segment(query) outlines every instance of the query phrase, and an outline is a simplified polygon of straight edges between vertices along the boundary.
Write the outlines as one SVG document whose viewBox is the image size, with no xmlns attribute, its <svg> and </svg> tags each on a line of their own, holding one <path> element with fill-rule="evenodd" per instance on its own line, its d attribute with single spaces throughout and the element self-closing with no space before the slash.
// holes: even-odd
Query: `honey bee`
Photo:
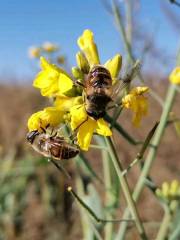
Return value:
<svg viewBox="0 0 180 240">
<path fill-rule="evenodd" d="M 114 101 L 113 97 L 124 88 L 129 85 L 135 74 L 140 65 L 139 61 L 136 61 L 133 67 L 132 68 L 121 81 L 117 81 L 117 83 L 113 85 L 111 75 L 108 69 L 101 65 L 96 65 L 92 68 L 88 74 L 84 84 L 85 100 L 85 106 L 87 114 L 96 120 L 105 116 L 108 104 L 112 101 Z"/>
<path fill-rule="evenodd" d="M 100 65 L 96 65 L 89 72 L 85 81 L 85 106 L 87 114 L 96 120 L 100 118 L 105 117 L 104 116 L 106 112 L 106 108 L 108 104 L 112 99 L 111 100 L 112 88 L 112 79 L 109 71 L 104 67 Z"/>
<path fill-rule="evenodd" d="M 56 160 L 70 159 L 76 157 L 79 153 L 80 152 L 77 146 L 78 145 L 68 143 L 65 139 L 64 137 L 57 136 L 57 133 L 53 136 L 45 132 L 40 133 L 38 130 L 36 130 L 29 132 L 27 135 L 27 140 L 31 145 L 35 151 L 39 152 L 41 154 L 46 157 L 55 159 Z"/>
</svg>

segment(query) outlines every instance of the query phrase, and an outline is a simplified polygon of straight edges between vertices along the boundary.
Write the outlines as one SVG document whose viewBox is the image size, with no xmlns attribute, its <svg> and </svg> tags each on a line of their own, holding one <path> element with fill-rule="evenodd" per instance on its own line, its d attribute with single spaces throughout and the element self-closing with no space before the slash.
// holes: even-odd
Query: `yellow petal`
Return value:
<svg viewBox="0 0 180 240">
<path fill-rule="evenodd" d="M 73 130 L 79 127 L 88 117 L 88 116 L 85 110 L 84 104 L 80 104 L 80 105 L 73 106 L 70 111 L 71 119 L 71 126 L 72 130 Z"/>
<path fill-rule="evenodd" d="M 141 86 L 134 88 L 130 91 L 130 94 L 137 95 L 143 95 L 141 94 L 145 93 L 149 91 L 149 88 L 146 86 L 140 87 Z"/>
<path fill-rule="evenodd" d="M 162 193 L 164 197 L 168 197 L 169 195 L 169 183 L 165 182 L 162 184 Z"/>
<path fill-rule="evenodd" d="M 100 118 L 102 119 L 98 119 L 97 121 L 96 132 L 101 135 L 106 136 L 111 136 L 112 134 L 112 132 L 109 127 L 107 122 L 105 121 L 103 120 L 105 119 Z"/>
<path fill-rule="evenodd" d="M 71 79 L 67 73 L 65 71 L 53 64 L 48 63 L 45 58 L 41 57 L 41 63 L 42 71 L 38 74 L 33 83 L 33 86 L 40 89 L 43 96 L 52 97 L 60 95 L 60 96 L 72 89 L 73 83 Z"/>
<path fill-rule="evenodd" d="M 117 78 L 118 75 L 122 65 L 122 59 L 121 55 L 118 54 L 116 55 L 111 59 L 107 61 L 107 62 L 103 65 L 107 68 L 111 74 L 112 79 Z"/>
<path fill-rule="evenodd" d="M 176 67 L 171 73 L 169 77 L 170 82 L 174 84 L 180 84 L 180 67 Z"/>
<path fill-rule="evenodd" d="M 132 105 L 135 100 L 135 98 L 132 94 L 129 94 L 125 95 L 122 99 L 122 103 L 123 107 L 128 108 L 126 109 L 131 108 L 132 108 Z"/>
<path fill-rule="evenodd" d="M 147 116 L 148 110 L 148 103 L 147 98 L 142 94 L 148 91 L 148 88 L 146 87 L 138 87 L 133 89 L 132 89 L 129 94 L 128 94 L 122 98 L 122 104 L 124 108 L 131 109 L 133 113 L 133 118 L 132 123 L 133 121 L 134 126 L 139 127 L 140 125 L 141 120 L 146 114 Z"/>
<path fill-rule="evenodd" d="M 88 30 L 85 30 L 82 35 L 83 36 L 80 36 L 77 42 L 81 50 L 82 50 L 86 57 L 91 67 L 92 66 L 100 63 L 99 58 L 97 47 L 94 41 L 94 39 L 92 31 Z"/>
<path fill-rule="evenodd" d="M 35 113 L 31 115 L 31 116 L 28 120 L 28 127 L 29 131 L 36 130 L 40 130 L 41 132 L 41 128 L 46 128 L 47 125 L 54 127 L 58 126 L 61 122 L 63 122 L 64 111 L 60 111 L 55 107 L 48 107 L 41 111 Z"/>
<path fill-rule="evenodd" d="M 180 189 L 180 185 L 178 181 L 177 180 L 173 180 L 170 187 L 170 195 L 173 196 L 178 195 L 178 190 Z"/>
<path fill-rule="evenodd" d="M 79 127 L 77 135 L 78 144 L 82 150 L 87 151 L 89 147 L 93 134 L 94 130 L 96 126 L 96 121 L 90 118 L 88 118 L 87 121 L 86 121 Z"/>
<path fill-rule="evenodd" d="M 135 127 L 139 127 L 141 122 L 142 116 L 141 114 L 137 112 L 138 113 L 134 113 L 133 117 L 132 122 Z"/>
<path fill-rule="evenodd" d="M 60 73 L 59 76 L 59 82 L 58 80 L 59 85 L 58 86 L 61 94 L 63 94 L 71 89 L 72 89 L 73 85 L 73 83 L 70 77 L 64 74 L 65 73 Z"/>
<path fill-rule="evenodd" d="M 73 106 L 78 105 L 84 102 L 83 101 L 83 100 L 81 96 L 75 97 L 67 97 L 61 96 L 63 97 L 57 97 L 54 103 L 56 107 L 60 110 L 65 111 L 69 111 Z"/>
</svg>

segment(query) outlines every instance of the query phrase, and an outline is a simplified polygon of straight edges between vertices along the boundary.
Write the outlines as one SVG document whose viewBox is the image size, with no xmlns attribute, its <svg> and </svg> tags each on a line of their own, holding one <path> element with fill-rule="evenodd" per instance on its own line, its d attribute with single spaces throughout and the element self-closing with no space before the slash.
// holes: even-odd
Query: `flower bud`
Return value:
<svg viewBox="0 0 180 240">
<path fill-rule="evenodd" d="M 88 62 L 86 58 L 82 52 L 78 52 L 76 55 L 76 61 L 78 66 L 82 72 L 86 74 L 88 73 L 90 68 Z"/>
<path fill-rule="evenodd" d="M 81 81 L 84 77 L 84 75 L 82 71 L 77 67 L 72 67 L 72 72 L 73 76 L 77 79 L 81 79 Z"/>
</svg>

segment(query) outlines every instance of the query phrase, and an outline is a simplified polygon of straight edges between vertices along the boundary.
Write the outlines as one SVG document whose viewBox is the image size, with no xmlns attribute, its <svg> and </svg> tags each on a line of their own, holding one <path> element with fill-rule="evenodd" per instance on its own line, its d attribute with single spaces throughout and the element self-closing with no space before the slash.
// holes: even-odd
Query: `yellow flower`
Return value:
<svg viewBox="0 0 180 240">
<path fill-rule="evenodd" d="M 162 187 L 157 189 L 156 191 L 156 195 L 161 198 L 165 199 L 169 201 L 175 200 L 180 198 L 180 182 L 176 181 L 178 180 L 173 180 L 171 183 L 165 182 L 162 184 Z"/>
<path fill-rule="evenodd" d="M 54 107 L 48 107 L 43 110 L 35 113 L 31 115 L 31 116 L 28 120 L 28 127 L 29 131 L 36 130 L 42 131 L 41 127 L 42 128 L 46 128 L 49 124 L 51 127 L 55 127 L 58 126 L 62 121 L 63 123 L 64 111 L 60 111 L 58 108 Z"/>
<path fill-rule="evenodd" d="M 80 105 L 73 106 L 70 111 L 71 119 L 71 126 L 72 130 L 77 130 L 77 138 L 78 144 L 82 150 L 87 151 L 89 147 L 94 131 L 95 132 L 101 135 L 106 136 L 110 136 L 113 134 L 112 133 L 108 125 L 102 118 L 97 120 L 97 121 L 87 115 L 84 104 L 80 104 Z"/>
<path fill-rule="evenodd" d="M 86 57 L 88 61 L 90 66 L 92 66 L 100 63 L 99 59 L 98 50 L 96 44 L 95 44 L 93 35 L 92 31 L 91 31 L 87 29 L 83 32 L 82 36 L 80 36 L 77 42 L 81 50 L 82 50 Z"/>
<path fill-rule="evenodd" d="M 29 57 L 32 58 L 39 58 L 40 56 L 41 49 L 39 47 L 35 47 L 33 46 L 29 48 L 28 53 Z"/>
<path fill-rule="evenodd" d="M 94 41 L 93 32 L 90 30 L 85 30 L 82 35 L 78 40 L 78 44 L 83 53 L 77 53 L 76 58 L 78 67 L 84 72 L 82 73 L 88 73 L 88 63 L 91 69 L 94 65 L 96 65 L 100 64 L 100 63 L 97 46 L 96 45 Z M 104 65 L 110 72 L 111 76 L 113 80 L 113 84 L 114 84 L 121 68 L 122 64 L 122 59 L 121 55 L 117 54 L 111 59 L 107 61 Z"/>
<path fill-rule="evenodd" d="M 142 117 L 146 115 L 148 111 L 148 104 L 147 99 L 143 94 L 149 90 L 148 87 L 137 87 L 133 89 L 132 89 L 129 94 L 128 94 L 122 98 L 122 104 L 124 108 L 130 109 L 132 110 L 134 114 L 133 119 L 133 124 L 137 127 L 139 126 L 141 121 Z"/>
<path fill-rule="evenodd" d="M 48 63 L 44 57 L 40 57 L 42 71 L 38 74 L 33 83 L 33 86 L 40 89 L 41 91 L 42 96 L 52 97 L 57 96 L 61 96 L 65 94 L 70 90 L 72 89 L 73 85 L 73 83 L 71 79 L 67 73 L 65 71 L 53 64 Z"/>
<path fill-rule="evenodd" d="M 169 77 L 170 82 L 174 84 L 180 84 L 180 67 L 176 67 L 171 73 Z"/>
<path fill-rule="evenodd" d="M 83 103 L 83 99 L 82 96 L 77 96 L 79 97 L 57 97 L 55 101 L 54 100 L 54 104 L 56 108 L 67 112 L 68 111 L 74 106 Z"/>
<path fill-rule="evenodd" d="M 42 45 L 42 49 L 47 52 L 50 53 L 57 51 L 59 49 L 57 45 L 50 42 L 46 42 Z"/>
</svg>

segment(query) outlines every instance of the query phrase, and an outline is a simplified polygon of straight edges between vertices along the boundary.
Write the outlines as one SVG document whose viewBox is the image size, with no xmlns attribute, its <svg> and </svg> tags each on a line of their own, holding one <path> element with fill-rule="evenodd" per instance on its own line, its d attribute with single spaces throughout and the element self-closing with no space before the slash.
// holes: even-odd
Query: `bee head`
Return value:
<svg viewBox="0 0 180 240">
<path fill-rule="evenodd" d="M 31 144 L 33 144 L 34 141 L 36 136 L 40 134 L 38 131 L 39 130 L 34 130 L 30 132 L 29 132 L 26 137 L 27 141 Z"/>
</svg>

